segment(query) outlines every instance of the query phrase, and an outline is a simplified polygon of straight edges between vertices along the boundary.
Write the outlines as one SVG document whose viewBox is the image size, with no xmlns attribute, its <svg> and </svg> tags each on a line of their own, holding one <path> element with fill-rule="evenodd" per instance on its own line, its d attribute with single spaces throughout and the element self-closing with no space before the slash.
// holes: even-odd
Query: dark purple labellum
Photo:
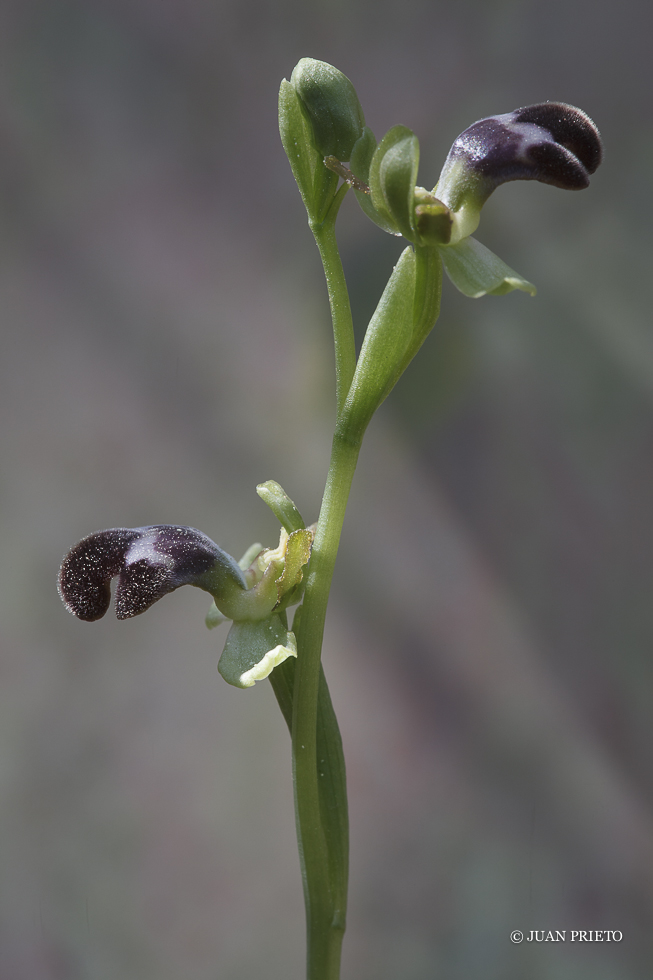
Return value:
<svg viewBox="0 0 653 980">
<path fill-rule="evenodd" d="M 589 117 L 579 109 L 562 103 L 548 102 L 518 109 L 512 112 L 483 119 L 475 123 L 461 134 L 454 143 L 443 169 L 444 184 L 452 167 L 461 162 L 466 170 L 482 178 L 486 198 L 500 183 L 518 179 L 533 179 L 566 189 L 581 189 L 589 185 L 589 176 L 597 169 L 602 157 L 602 144 L 597 128 Z"/>
<path fill-rule="evenodd" d="M 217 595 L 223 585 L 244 589 L 246 585 L 237 563 L 204 534 L 193 528 L 170 525 L 160 525 L 133 529 L 115 528 L 97 532 L 80 541 L 64 558 L 59 575 L 59 592 L 67 609 L 81 620 L 93 621 L 103 617 L 110 604 L 110 582 L 113 577 L 118 576 L 115 600 L 117 619 L 126 619 L 144 612 L 157 600 L 185 584 L 195 585 Z"/>
</svg>

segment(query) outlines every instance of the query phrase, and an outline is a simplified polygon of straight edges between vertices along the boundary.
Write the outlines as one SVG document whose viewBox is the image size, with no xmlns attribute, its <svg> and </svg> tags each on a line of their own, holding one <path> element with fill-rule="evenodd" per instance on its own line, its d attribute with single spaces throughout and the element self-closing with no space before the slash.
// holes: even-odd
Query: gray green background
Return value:
<svg viewBox="0 0 653 980">
<path fill-rule="evenodd" d="M 421 182 L 431 187 L 454 137 L 477 118 L 550 98 L 578 104 L 594 118 L 605 136 L 605 163 L 581 195 L 529 183 L 500 188 L 485 209 L 478 237 L 539 288 L 539 295 L 465 300 L 446 283 L 440 325 L 370 428 L 352 495 L 330 610 L 324 660 L 346 743 L 352 824 L 351 908 L 342 980 L 642 980 L 650 976 L 653 890 L 653 340 L 650 317 L 652 116 L 650 43 L 653 15 L 644 0 L 575 0 L 220 2 L 213 0 L 5 0 L 0 9 L 1 608 L 0 655 L 0 979 L 21 980 L 300 980 L 303 962 L 303 907 L 295 847 L 287 733 L 267 683 L 245 692 L 229 688 L 215 670 L 225 630 L 209 634 L 203 626 L 206 596 L 184 589 L 132 622 L 77 623 L 61 607 L 53 586 L 62 553 L 97 528 L 170 522 L 197 526 L 238 557 L 253 541 L 276 542 L 275 520 L 255 495 L 255 483 L 276 478 L 311 520 L 317 515 L 335 412 L 330 327 L 320 267 L 275 126 L 278 83 L 306 55 L 333 62 L 353 80 L 377 138 L 397 122 L 413 127 L 422 142 Z M 361 331 L 401 246 L 366 221 L 352 199 L 343 206 L 339 237 Z M 621 929 L 621 944 L 511 944 L 512 929 Z"/>
</svg>

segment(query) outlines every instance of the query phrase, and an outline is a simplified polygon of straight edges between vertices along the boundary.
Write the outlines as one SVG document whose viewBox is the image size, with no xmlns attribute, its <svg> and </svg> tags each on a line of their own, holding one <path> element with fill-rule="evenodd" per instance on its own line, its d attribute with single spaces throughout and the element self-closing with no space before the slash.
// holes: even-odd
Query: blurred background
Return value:
<svg viewBox="0 0 653 980">
<path fill-rule="evenodd" d="M 80 624 L 64 611 L 54 589 L 59 560 L 78 539 L 99 528 L 164 523 L 196 525 L 238 558 L 252 542 L 276 543 L 275 520 L 255 494 L 255 483 L 276 478 L 310 520 L 317 516 L 334 422 L 333 355 L 322 271 L 276 129 L 277 86 L 302 55 L 328 60 L 352 78 L 376 138 L 397 122 L 414 128 L 422 143 L 420 182 L 431 188 L 454 137 L 478 118 L 549 98 L 578 104 L 604 133 L 605 162 L 582 195 L 526 182 L 501 187 L 485 208 L 478 237 L 540 289 L 536 300 L 522 294 L 467 301 L 445 281 L 442 320 L 370 428 L 353 491 L 330 608 L 324 660 L 346 747 L 352 827 L 352 881 L 342 980 L 636 980 L 650 976 L 653 891 L 653 340 L 649 312 L 652 115 L 650 55 L 653 9 L 643 0 L 281 0 L 5 0 L 0 9 L 0 265 L 1 347 L 0 978 L 7 980 L 299 980 L 304 967 L 303 905 L 294 836 L 288 736 L 268 683 L 243 692 L 224 685 L 215 668 L 227 630 L 205 631 L 206 595 L 185 588 L 134 621 Z M 401 246 L 363 217 L 352 198 L 342 208 L 339 234 L 360 337 Z M 513 930 L 567 930 L 567 943 L 510 943 Z M 621 930 L 620 943 L 570 943 L 571 929 Z"/>
</svg>

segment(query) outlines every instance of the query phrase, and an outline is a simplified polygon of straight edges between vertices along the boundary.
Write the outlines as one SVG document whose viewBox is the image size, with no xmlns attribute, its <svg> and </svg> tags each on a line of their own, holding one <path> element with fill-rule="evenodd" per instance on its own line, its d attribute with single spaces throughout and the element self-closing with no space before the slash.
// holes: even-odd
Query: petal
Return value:
<svg viewBox="0 0 653 980">
<path fill-rule="evenodd" d="M 452 241 L 459 241 L 473 232 L 477 226 L 481 207 L 493 191 L 502 183 L 518 179 L 536 180 L 569 190 L 583 189 L 589 185 L 589 176 L 597 169 L 602 157 L 602 144 L 597 128 L 589 117 L 578 108 L 561 103 L 549 102 L 521 108 L 509 113 L 488 117 L 473 124 L 456 139 L 447 157 L 434 194 L 455 213 Z"/>
<path fill-rule="evenodd" d="M 60 569 L 58 584 L 59 593 L 67 610 L 83 621 L 94 621 L 104 616 L 110 605 L 110 580 L 123 569 L 125 555 L 132 541 L 138 537 L 140 529 L 114 528 L 97 532 L 80 541 L 65 557 Z"/>
<path fill-rule="evenodd" d="M 419 143 L 416 136 L 406 127 L 398 125 L 394 127 L 384 136 L 375 152 L 370 165 L 369 181 L 372 203 L 388 224 L 393 225 L 408 240 L 414 241 L 417 236 L 415 225 L 414 198 L 419 162 Z"/>
<path fill-rule="evenodd" d="M 361 183 L 369 185 L 371 164 L 377 149 L 377 142 L 369 127 L 365 127 L 362 135 L 353 148 L 350 162 L 351 170 Z M 371 193 L 354 189 L 355 196 L 361 208 L 369 218 L 385 231 L 394 235 L 401 235 L 395 224 L 386 212 L 380 213 L 373 203 Z"/>
<path fill-rule="evenodd" d="M 305 523 L 295 504 L 276 481 L 270 480 L 256 486 L 256 491 L 259 496 L 270 508 L 288 533 L 305 528 Z"/>
<path fill-rule="evenodd" d="M 94 533 L 77 544 L 64 558 L 59 575 L 59 592 L 67 609 L 82 620 L 93 621 L 102 617 L 110 605 L 110 580 L 119 575 L 115 598 L 116 614 L 119 619 L 130 618 L 143 612 L 163 596 L 186 584 L 194 585 L 218 597 L 246 589 L 245 580 L 236 562 L 203 533 L 193 528 L 170 525 L 159 525 L 139 528 L 114 528 Z"/>
<path fill-rule="evenodd" d="M 447 274 L 452 282 L 465 296 L 478 298 L 486 294 L 500 295 L 516 289 L 535 295 L 536 287 L 521 277 L 498 257 L 474 238 L 468 236 L 456 245 L 440 247 L 439 251 Z"/>
<path fill-rule="evenodd" d="M 522 108 L 513 112 L 516 122 L 533 123 L 548 131 L 556 143 L 564 147 L 578 159 L 589 174 L 593 174 L 601 163 L 602 157 L 602 142 L 597 128 L 589 116 L 578 108 L 564 103 L 547 102 Z"/>
</svg>

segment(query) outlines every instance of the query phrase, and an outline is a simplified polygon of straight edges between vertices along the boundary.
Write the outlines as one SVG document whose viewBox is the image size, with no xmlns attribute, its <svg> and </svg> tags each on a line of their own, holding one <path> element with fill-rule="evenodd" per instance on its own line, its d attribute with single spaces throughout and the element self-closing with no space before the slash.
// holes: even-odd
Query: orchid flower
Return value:
<svg viewBox="0 0 653 980">
<path fill-rule="evenodd" d="M 86 537 L 68 552 L 61 565 L 58 584 L 60 595 L 67 609 L 79 619 L 90 622 L 102 618 L 110 606 L 110 582 L 116 575 L 115 606 L 117 618 L 123 620 L 143 613 L 162 597 L 184 585 L 192 585 L 211 594 L 213 603 L 207 616 L 207 626 L 211 628 L 228 619 L 233 621 L 219 665 L 222 676 L 235 686 L 248 687 L 269 675 L 272 669 L 288 657 L 297 655 L 295 635 L 286 628 L 285 609 L 301 599 L 304 569 L 310 555 L 313 532 L 304 528 L 288 531 L 282 527 L 279 547 L 265 550 L 260 544 L 253 545 L 238 563 L 202 532 L 193 528 L 173 525 L 156 525 L 137 528 L 114 528 L 96 532 Z"/>
<path fill-rule="evenodd" d="M 365 213 L 387 231 L 404 236 L 418 246 L 436 245 L 449 278 L 462 293 L 475 298 L 488 293 L 497 295 L 518 289 L 534 294 L 536 288 L 516 273 L 472 236 L 479 223 L 482 205 L 499 185 L 514 180 L 536 180 L 569 190 L 584 189 L 602 160 L 602 144 L 597 128 L 584 111 L 563 103 L 546 102 L 477 121 L 456 138 L 433 191 L 416 185 L 419 156 L 418 138 L 406 127 L 395 125 L 377 146 L 370 129 L 366 129 L 351 151 L 351 169 L 360 186 L 353 189 Z"/>
<path fill-rule="evenodd" d="M 336 346 L 339 412 L 356 433 L 363 433 L 372 416 L 424 342 L 439 315 L 442 267 L 459 291 L 472 298 L 521 290 L 534 295 L 536 288 L 472 236 L 479 223 L 482 205 L 500 184 L 517 179 L 536 180 L 569 190 L 585 188 L 602 159 L 602 143 L 596 126 L 584 112 L 564 103 L 546 102 L 477 121 L 454 141 L 436 185 L 430 191 L 418 185 L 419 142 L 412 130 L 394 125 L 378 144 L 366 122 L 351 80 L 331 66 L 311 59 L 302 59 L 280 89 L 280 126 L 282 139 L 309 216 L 309 223 L 325 255 L 337 212 L 350 186 L 364 212 L 386 232 L 405 238 L 412 244 L 400 256 L 366 332 L 359 355 L 355 359 L 352 342 Z"/>
</svg>

